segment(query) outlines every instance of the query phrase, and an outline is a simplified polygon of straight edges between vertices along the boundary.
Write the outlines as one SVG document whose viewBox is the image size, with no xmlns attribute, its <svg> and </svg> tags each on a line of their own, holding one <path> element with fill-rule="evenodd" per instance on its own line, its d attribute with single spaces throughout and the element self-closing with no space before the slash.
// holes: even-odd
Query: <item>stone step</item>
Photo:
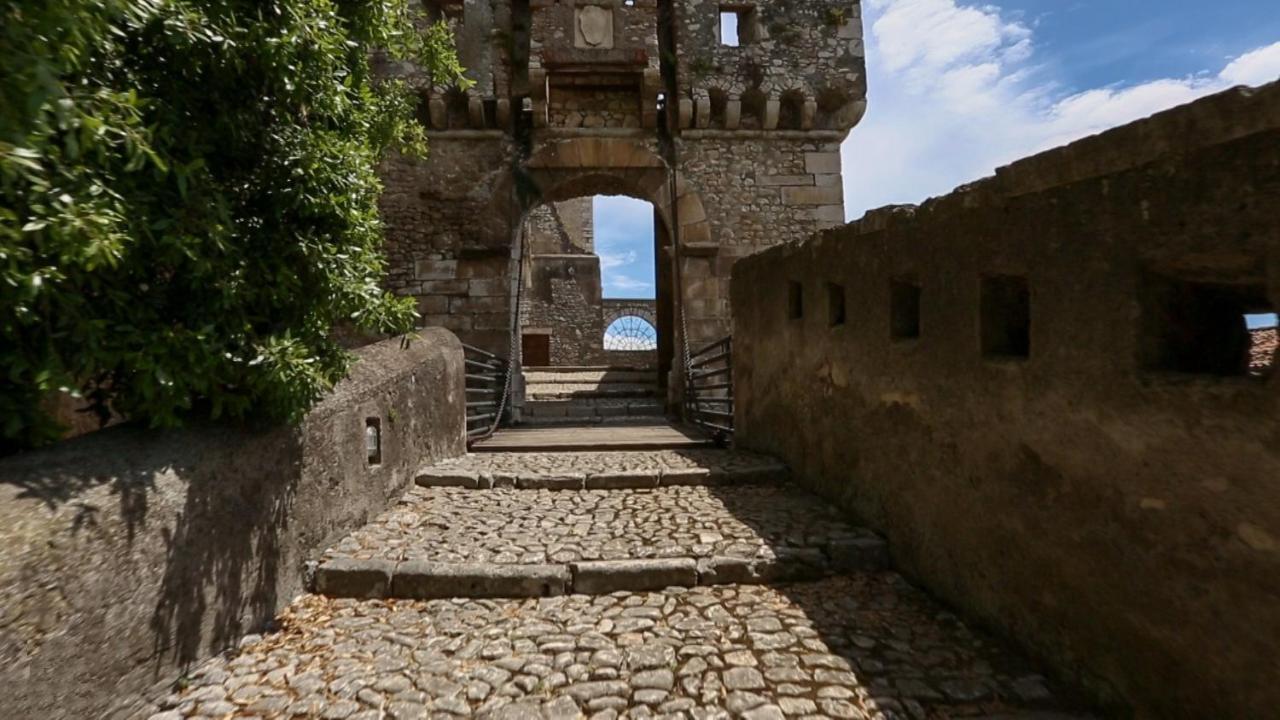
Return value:
<svg viewBox="0 0 1280 720">
<path fill-rule="evenodd" d="M 523 417 L 520 423 L 513 426 L 523 428 L 570 427 L 581 426 L 597 427 L 601 426 L 616 427 L 639 426 L 649 426 L 666 422 L 666 416 L 654 414 L 652 415 L 557 417 Z"/>
<path fill-rule="evenodd" d="M 700 448 L 639 453 L 625 451 L 476 453 L 423 468 L 416 476 L 416 485 L 425 488 L 582 490 L 610 489 L 637 489 L 685 486 L 731 486 L 785 482 L 791 479 L 787 466 L 768 456 L 740 451 Z"/>
<path fill-rule="evenodd" d="M 576 399 L 593 399 L 660 398 L 663 394 L 656 384 L 619 383 L 604 385 L 580 384 L 537 383 L 525 385 L 525 396 L 527 401 L 546 401 Z"/>
<path fill-rule="evenodd" d="M 522 408 L 522 417 L 526 419 L 539 418 L 572 418 L 577 419 L 599 417 L 640 416 L 661 417 L 664 411 L 664 404 L 656 398 L 622 399 L 577 398 L 566 400 L 528 400 Z"/>
<path fill-rule="evenodd" d="M 552 369 L 536 369 L 526 368 L 523 374 L 527 384 L 582 384 L 597 385 L 627 383 L 644 384 L 657 384 L 658 379 L 656 371 L 607 369 L 598 368 Z"/>
<path fill-rule="evenodd" d="M 542 597 L 569 594 L 603 595 L 615 592 L 732 584 L 762 584 L 811 581 L 834 575 L 883 569 L 887 563 L 886 543 L 871 531 L 850 526 L 825 503 L 787 483 L 734 486 L 651 486 L 646 489 L 579 490 L 570 494 L 553 490 L 585 487 L 588 477 L 547 476 L 538 480 L 546 489 L 519 489 L 521 477 L 511 479 L 518 487 L 481 492 L 457 487 L 414 487 L 400 504 L 326 552 L 315 576 L 315 591 L 332 597 L 426 599 L 452 597 Z M 598 476 L 601 481 L 626 487 L 635 482 L 662 482 L 633 470 Z"/>
</svg>

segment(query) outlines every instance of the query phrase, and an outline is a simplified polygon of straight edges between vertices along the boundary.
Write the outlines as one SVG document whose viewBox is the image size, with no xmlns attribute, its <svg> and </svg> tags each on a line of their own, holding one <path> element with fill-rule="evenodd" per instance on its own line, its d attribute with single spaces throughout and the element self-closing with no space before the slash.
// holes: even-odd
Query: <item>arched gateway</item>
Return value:
<svg viewBox="0 0 1280 720">
<path fill-rule="evenodd" d="M 519 301 L 528 264 L 522 236 L 530 215 L 549 205 L 596 195 L 624 195 L 650 202 L 654 209 L 658 356 L 663 369 L 678 368 L 681 342 L 696 348 L 730 332 L 728 279 L 735 260 L 765 247 L 801 239 L 843 221 L 839 145 L 865 107 L 864 62 L 859 23 L 840 0 L 811 0 L 797 7 L 764 5 L 751 14 L 747 43 L 729 48 L 719 36 L 721 5 L 697 0 L 564 0 L 554 3 L 518 3 L 502 0 L 459 3 L 427 1 L 428 10 L 453 26 L 471 87 L 445 89 L 412 68 L 385 69 L 421 88 L 422 120 L 428 127 L 430 155 L 424 162 L 395 158 L 384 164 L 382 212 L 387 227 L 391 290 L 415 297 L 425 324 L 449 327 L 468 343 L 519 360 Z M 785 37 L 770 37 L 775 28 L 786 28 Z"/>
</svg>

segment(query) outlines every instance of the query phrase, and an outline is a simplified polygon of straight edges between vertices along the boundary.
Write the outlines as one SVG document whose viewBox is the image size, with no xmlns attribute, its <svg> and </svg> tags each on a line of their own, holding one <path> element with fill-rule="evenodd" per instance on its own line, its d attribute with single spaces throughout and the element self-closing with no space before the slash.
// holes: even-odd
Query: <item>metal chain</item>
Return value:
<svg viewBox="0 0 1280 720">
<path fill-rule="evenodd" d="M 692 358 L 689 345 L 683 275 L 681 239 L 678 205 L 678 176 L 676 150 L 673 144 L 671 149 L 672 159 L 670 170 L 669 195 L 673 252 L 675 267 L 675 287 L 677 315 L 679 319 L 682 365 L 681 369 L 684 386 L 684 404 L 687 411 L 691 403 L 697 400 L 691 396 L 693 390 L 690 375 L 690 369 Z"/>
<path fill-rule="evenodd" d="M 491 436 L 496 432 L 511 396 L 513 375 L 519 346 L 523 295 L 523 281 L 525 265 L 525 254 L 527 250 L 523 221 L 520 230 L 515 236 L 515 241 L 520 249 L 517 255 L 516 291 L 514 299 L 514 309 L 508 358 L 503 390 L 492 424 L 488 431 L 487 435 Z"/>
</svg>

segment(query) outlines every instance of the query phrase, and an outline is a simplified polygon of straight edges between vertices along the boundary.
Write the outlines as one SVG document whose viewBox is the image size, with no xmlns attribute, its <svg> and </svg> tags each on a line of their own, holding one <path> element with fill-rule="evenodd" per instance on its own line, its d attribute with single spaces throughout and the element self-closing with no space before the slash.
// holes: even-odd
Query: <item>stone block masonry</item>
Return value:
<svg viewBox="0 0 1280 720">
<path fill-rule="evenodd" d="M 464 453 L 463 361 L 460 343 L 449 331 L 426 329 L 404 346 L 399 338 L 361 348 L 353 372 L 294 429 L 229 430 L 207 426 L 163 433 L 126 424 L 0 462 L 0 714 L 7 718 L 68 718 L 127 717 L 154 685 L 167 693 L 180 670 L 236 644 L 242 635 L 259 631 L 304 588 L 304 564 L 325 547 L 379 513 L 401 496 L 423 464 Z"/>
<path fill-rule="evenodd" d="M 539 359 L 545 333 L 595 340 L 599 333 L 570 323 L 592 299 L 591 283 L 562 281 L 554 313 L 549 289 L 531 318 L 514 318 L 522 226 L 540 226 L 552 208 L 593 195 L 624 195 L 652 203 L 655 213 L 657 349 L 651 359 L 604 357 L 598 344 L 578 349 L 553 345 L 547 363 L 647 361 L 665 378 L 676 368 L 681 343 L 703 347 L 729 331 L 728 279 L 734 262 L 755 251 L 794 241 L 844 222 L 839 145 L 865 111 L 866 82 L 860 3 L 850 0 L 721 3 L 710 0 L 533 0 L 428 4 L 456 30 L 461 61 L 476 84 L 466 89 L 442 87 L 414 67 L 382 68 L 421 89 L 421 120 L 430 132 L 431 154 L 424 163 L 395 158 L 384 164 L 382 211 L 387 228 L 390 290 L 416 299 L 425 325 L 449 327 L 465 342 L 505 356 L 512 351 L 511 329 L 522 325 L 535 330 Z M 721 14 L 739 15 L 741 43 L 734 47 L 720 36 Z M 532 255 L 554 254 L 541 246 Z"/>
<path fill-rule="evenodd" d="M 1280 697 L 1274 669 L 1280 646 L 1280 450 L 1276 442 L 1280 384 L 1265 338 L 1251 339 L 1243 316 L 1276 311 L 1280 298 L 1280 83 L 1254 90 L 1236 89 L 1005 167 L 989 178 L 917 207 L 887 208 L 799 244 L 767 250 L 735 265 L 732 286 L 737 443 L 787 461 L 797 482 L 818 492 L 886 536 L 896 565 L 940 596 L 1050 660 L 1062 675 L 1081 682 L 1120 716 L 1146 718 L 1257 718 L 1274 716 Z M 827 161 L 809 156 L 806 170 L 827 169 Z"/>
</svg>

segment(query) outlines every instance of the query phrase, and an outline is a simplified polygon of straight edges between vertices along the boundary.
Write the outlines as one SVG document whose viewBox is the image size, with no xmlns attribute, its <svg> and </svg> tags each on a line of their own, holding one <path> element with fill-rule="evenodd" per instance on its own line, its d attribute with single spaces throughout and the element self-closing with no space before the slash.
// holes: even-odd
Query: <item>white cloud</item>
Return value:
<svg viewBox="0 0 1280 720">
<path fill-rule="evenodd" d="M 651 283 L 640 280 L 624 275 L 614 273 L 604 279 L 605 284 L 612 289 L 627 291 L 648 289 L 652 287 Z"/>
<path fill-rule="evenodd" d="M 1280 42 L 1237 57 L 1220 70 L 1190 77 L 1159 79 L 1134 85 L 1098 88 L 1069 95 L 1036 61 L 1034 30 L 1005 16 L 997 5 L 967 5 L 953 0 L 869 0 L 864 4 L 870 88 L 868 113 L 843 147 L 847 214 L 855 218 L 869 209 L 888 204 L 918 202 L 991 173 L 998 165 L 1128 122 L 1238 84 L 1258 85 L 1280 78 Z"/>
<path fill-rule="evenodd" d="M 600 252 L 599 257 L 602 270 L 610 270 L 625 266 L 635 262 L 638 256 L 635 250 L 618 253 Z"/>
</svg>

